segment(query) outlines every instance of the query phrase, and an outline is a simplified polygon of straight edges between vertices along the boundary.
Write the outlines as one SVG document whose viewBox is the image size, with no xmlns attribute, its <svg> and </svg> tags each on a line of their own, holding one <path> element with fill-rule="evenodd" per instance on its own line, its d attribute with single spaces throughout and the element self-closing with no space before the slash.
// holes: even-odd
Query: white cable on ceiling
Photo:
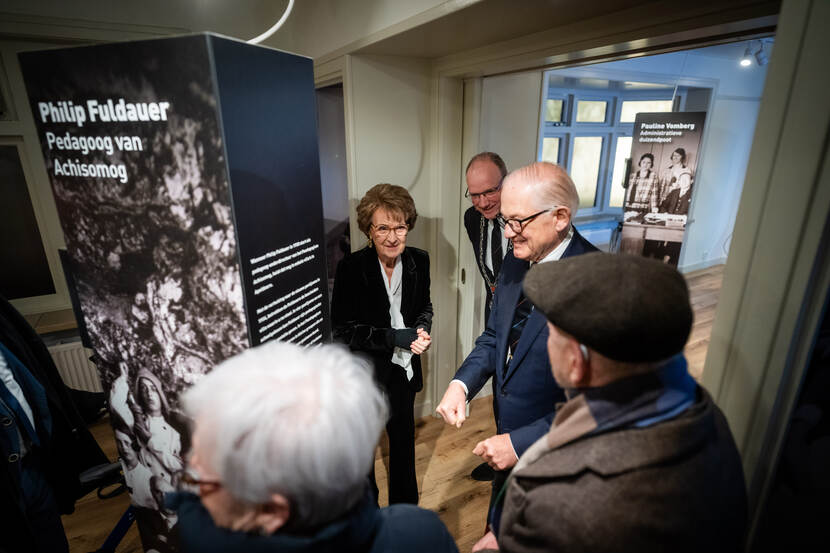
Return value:
<svg viewBox="0 0 830 553">
<path fill-rule="evenodd" d="M 262 34 L 254 38 L 246 41 L 251 44 L 258 44 L 265 40 L 275 33 L 284 23 L 287 19 L 293 7 L 294 0 L 289 0 L 288 4 L 282 16 L 272 27 Z"/>
</svg>

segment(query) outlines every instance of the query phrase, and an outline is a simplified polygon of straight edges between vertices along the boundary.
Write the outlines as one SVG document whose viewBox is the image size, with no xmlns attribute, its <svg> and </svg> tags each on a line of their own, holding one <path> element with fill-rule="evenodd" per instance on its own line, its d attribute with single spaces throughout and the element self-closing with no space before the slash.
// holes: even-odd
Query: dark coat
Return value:
<svg viewBox="0 0 830 553">
<path fill-rule="evenodd" d="M 62 513 L 72 513 L 76 500 L 91 490 L 82 488 L 78 475 L 88 468 L 110 462 L 87 429 L 70 396 L 69 390 L 62 380 L 47 349 L 42 340 L 21 315 L 5 298 L 0 297 L 0 341 L 26 368 L 42 387 L 51 420 L 51 432 L 47 435 L 41 435 L 41 458 L 43 462 L 42 470 L 54 493 L 58 509 Z M 2 462 L 5 468 L 0 473 L 0 495 L 2 499 L 0 548 L 9 547 L 11 551 L 31 549 L 31 532 L 16 499 L 20 495 L 19 483 L 4 456 Z"/>
<path fill-rule="evenodd" d="M 311 532 L 296 535 L 282 529 L 269 537 L 217 528 L 197 496 L 185 493 L 167 494 L 166 504 L 177 511 L 179 517 L 178 530 L 181 548 L 184 553 L 243 553 L 458 553 L 455 543 L 444 525 L 435 513 L 412 505 L 397 504 L 379 510 L 370 494 L 346 515 Z"/>
<path fill-rule="evenodd" d="M 691 186 L 684 194 L 680 195 L 680 189 L 678 188 L 673 189 L 660 204 L 659 211 L 665 213 L 681 215 L 685 215 L 688 214 L 691 198 Z"/>
<path fill-rule="evenodd" d="M 331 313 L 334 340 L 348 345 L 351 350 L 367 353 L 374 363 L 376 376 L 382 383 L 388 370 L 401 370 L 392 366 L 391 359 L 394 347 L 394 336 L 389 313 L 390 306 L 376 251 L 371 245 L 344 257 L 338 264 L 332 296 Z M 433 312 L 430 295 L 429 257 L 426 251 L 406 246 L 401 256 L 403 268 L 402 283 L 401 313 L 407 327 L 431 330 Z M 411 362 L 414 375 L 409 383 L 415 392 L 422 390 L 423 382 L 420 356 L 412 355 Z"/>
<path fill-rule="evenodd" d="M 679 417 L 644 428 L 628 428 L 582 438 L 544 453 L 535 461 L 515 472 L 511 477 L 500 525 L 499 546 L 503 553 L 537 553 L 553 551 L 586 552 L 652 551 L 693 552 L 741 552 L 746 525 L 747 503 L 743 471 L 736 445 L 723 415 L 705 391 L 699 387 L 697 401 Z"/>
<path fill-rule="evenodd" d="M 485 320 L 489 318 L 491 307 L 493 292 L 486 284 L 488 279 L 495 283 L 498 277 L 498 272 L 494 276 L 482 261 L 486 256 L 486 252 L 481 251 L 481 221 L 484 217 L 473 207 L 469 207 L 464 214 L 464 225 L 471 243 L 479 271 L 485 281 L 486 300 L 485 309 Z M 485 244 L 490 243 L 485 239 Z M 506 255 L 507 252 L 502 252 Z M 510 247 L 508 241 L 508 248 Z"/>
<path fill-rule="evenodd" d="M 564 393 L 553 379 L 546 346 L 548 331 L 545 317 L 534 309 L 525 326 L 513 357 L 506 371 L 502 370 L 507 356 L 509 331 L 512 325 L 515 308 L 522 289 L 522 283 L 529 266 L 527 262 L 517 259 L 511 251 L 505 258 L 494 300 L 494 305 L 485 330 L 477 340 L 474 348 L 458 370 L 454 378 L 462 381 L 468 387 L 468 398 L 474 397 L 490 377 L 494 377 L 497 433 L 509 433 L 514 449 L 519 456 L 540 437 L 545 434 L 552 424 L 556 403 L 565 400 Z M 574 229 L 573 239 L 563 254 L 564 258 L 597 250 Z"/>
</svg>

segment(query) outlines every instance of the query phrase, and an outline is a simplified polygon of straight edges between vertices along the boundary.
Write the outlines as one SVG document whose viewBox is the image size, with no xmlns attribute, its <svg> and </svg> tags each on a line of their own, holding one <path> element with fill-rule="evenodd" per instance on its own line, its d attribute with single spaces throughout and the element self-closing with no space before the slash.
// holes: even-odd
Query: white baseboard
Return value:
<svg viewBox="0 0 830 553">
<path fill-rule="evenodd" d="M 678 270 L 682 273 L 687 273 L 708 268 L 717 265 L 725 264 L 728 258 L 724 256 L 703 261 L 697 263 L 680 266 L 679 265 Z"/>
</svg>

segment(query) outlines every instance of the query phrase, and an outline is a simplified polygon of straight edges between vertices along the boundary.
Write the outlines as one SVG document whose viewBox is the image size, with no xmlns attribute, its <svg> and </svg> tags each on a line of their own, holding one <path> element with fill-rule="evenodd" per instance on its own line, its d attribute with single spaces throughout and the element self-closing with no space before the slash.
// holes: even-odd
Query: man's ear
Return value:
<svg viewBox="0 0 830 553">
<path fill-rule="evenodd" d="M 572 338 L 569 341 L 569 358 L 568 379 L 573 388 L 579 388 L 587 386 L 590 381 L 590 366 L 587 348 Z"/>
<path fill-rule="evenodd" d="M 274 534 L 277 530 L 285 525 L 289 519 L 290 515 L 290 503 L 286 497 L 280 494 L 273 494 L 269 502 L 259 506 L 255 515 L 254 522 L 254 527 L 259 529 L 263 535 L 269 535 Z"/>
<path fill-rule="evenodd" d="M 566 207 L 560 206 L 555 211 L 555 215 L 556 219 L 555 224 L 555 228 L 558 233 L 561 233 L 567 230 L 570 226 L 571 218 L 570 210 Z"/>
</svg>

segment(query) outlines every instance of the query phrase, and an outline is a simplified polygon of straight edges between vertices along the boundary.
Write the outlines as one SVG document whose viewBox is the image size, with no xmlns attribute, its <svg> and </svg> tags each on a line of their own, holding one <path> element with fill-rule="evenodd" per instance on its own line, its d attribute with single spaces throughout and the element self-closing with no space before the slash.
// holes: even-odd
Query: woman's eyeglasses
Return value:
<svg viewBox="0 0 830 553">
<path fill-rule="evenodd" d="M 392 227 L 385 225 L 380 225 L 376 226 L 372 225 L 374 231 L 378 237 L 382 238 L 386 238 L 390 233 L 390 232 L 394 232 L 397 237 L 401 238 L 407 235 L 409 229 L 407 225 L 404 225 Z"/>
</svg>

